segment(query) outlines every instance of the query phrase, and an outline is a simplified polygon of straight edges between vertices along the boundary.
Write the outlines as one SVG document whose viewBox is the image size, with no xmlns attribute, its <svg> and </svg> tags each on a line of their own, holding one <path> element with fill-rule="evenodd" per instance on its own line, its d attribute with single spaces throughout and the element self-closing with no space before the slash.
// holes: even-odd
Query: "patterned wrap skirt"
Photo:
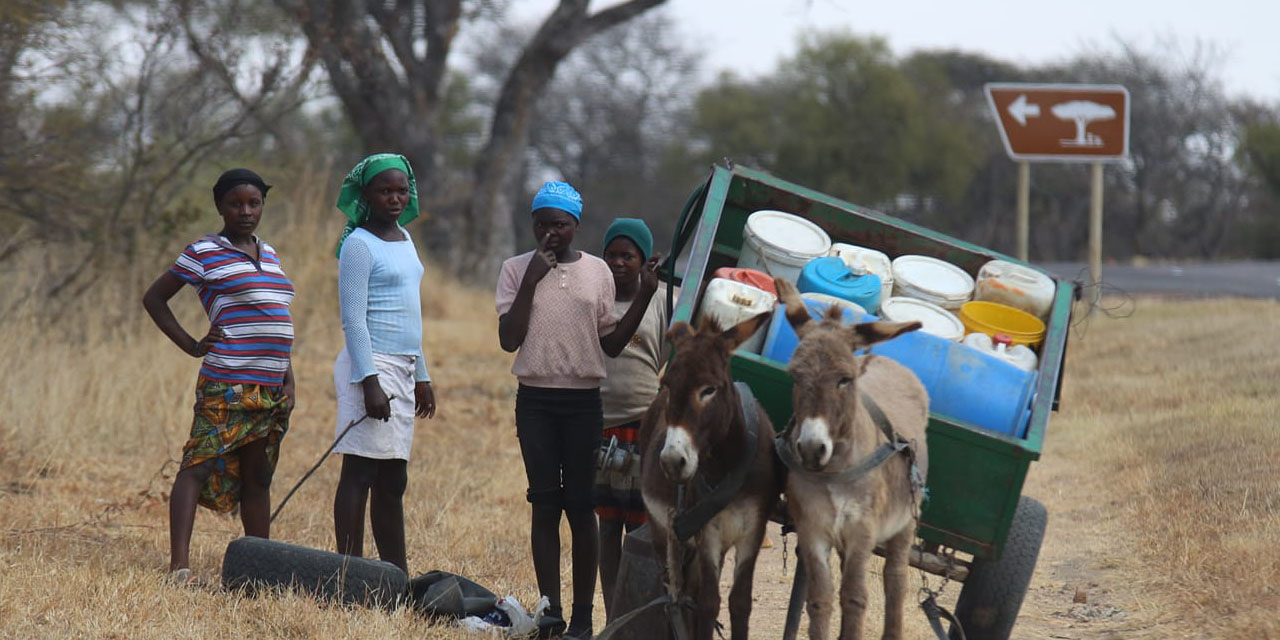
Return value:
<svg viewBox="0 0 1280 640">
<path fill-rule="evenodd" d="M 602 519 L 625 522 L 628 528 L 644 524 L 647 518 L 641 492 L 639 454 L 639 440 L 640 421 L 636 421 L 612 427 L 604 428 L 602 435 L 602 443 L 607 444 L 613 436 L 617 436 L 619 448 L 629 452 L 634 456 L 633 461 L 625 471 L 597 467 L 596 477 L 593 489 L 593 500 L 597 515 Z"/>
<path fill-rule="evenodd" d="M 198 504 L 217 512 L 231 512 L 239 502 L 241 486 L 238 449 L 264 437 L 267 441 L 266 453 L 273 472 L 279 457 L 279 444 L 288 429 L 288 414 L 284 407 L 283 387 L 224 383 L 198 376 L 193 421 L 190 436 L 183 449 L 182 470 L 213 460 L 213 469 L 198 498 Z"/>
</svg>

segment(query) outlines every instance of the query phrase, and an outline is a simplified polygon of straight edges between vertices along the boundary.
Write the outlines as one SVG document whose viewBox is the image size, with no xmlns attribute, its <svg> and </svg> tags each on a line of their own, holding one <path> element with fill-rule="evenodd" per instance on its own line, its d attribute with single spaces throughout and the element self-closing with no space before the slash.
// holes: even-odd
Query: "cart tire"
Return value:
<svg viewBox="0 0 1280 640">
<path fill-rule="evenodd" d="M 993 561 L 974 559 L 958 599 L 955 613 L 964 631 L 966 640 L 1006 640 L 1010 637 L 1036 565 L 1047 523 L 1047 511 L 1041 503 L 1033 498 L 1021 496 L 1000 558 Z M 951 635 L 952 640 L 959 640 L 960 636 L 953 628 Z"/>
<path fill-rule="evenodd" d="M 405 596 L 408 580 L 406 574 L 396 566 L 383 561 L 349 556 L 256 537 L 241 537 L 229 543 L 225 554 L 222 569 L 223 588 L 239 590 L 252 594 L 262 589 L 281 588 L 292 589 L 324 599 L 367 606 L 392 607 Z"/>
</svg>

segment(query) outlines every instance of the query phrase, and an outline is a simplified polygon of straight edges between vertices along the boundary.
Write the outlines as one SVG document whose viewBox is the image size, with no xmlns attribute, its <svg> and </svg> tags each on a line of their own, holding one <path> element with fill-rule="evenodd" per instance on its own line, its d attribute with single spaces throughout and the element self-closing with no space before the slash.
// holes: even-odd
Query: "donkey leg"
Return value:
<svg viewBox="0 0 1280 640">
<path fill-rule="evenodd" d="M 735 546 L 735 564 L 733 581 L 729 596 L 729 607 L 731 630 L 731 640 L 747 640 L 749 632 L 749 620 L 752 607 L 753 575 L 765 532 L 765 521 L 762 521 L 756 529 L 743 536 Z"/>
<path fill-rule="evenodd" d="M 697 565 L 694 570 L 698 575 L 696 581 L 696 596 L 697 610 L 694 636 L 695 640 L 713 640 L 721 603 L 719 584 L 719 578 L 725 551 L 721 549 L 707 548 L 716 544 L 705 535 L 697 552 Z"/>
<path fill-rule="evenodd" d="M 882 639 L 887 640 L 901 640 L 903 629 L 904 606 L 907 593 L 909 552 L 914 532 L 913 527 L 908 526 L 885 543 L 885 563 L 883 573 L 883 582 L 885 601 L 885 618 Z"/>
<path fill-rule="evenodd" d="M 840 640 L 859 640 L 862 636 L 862 630 L 868 598 L 866 586 L 866 565 L 873 548 L 873 538 L 870 531 L 863 527 L 859 527 L 845 540 L 846 544 L 840 549 L 842 581 L 840 593 L 841 605 L 841 623 Z"/>
<path fill-rule="evenodd" d="M 807 535 L 798 530 L 797 554 L 801 556 L 807 573 L 807 596 L 806 609 L 809 620 L 809 640 L 825 640 L 829 637 L 830 623 L 833 610 L 834 593 L 829 559 L 831 548 L 829 541 L 814 535 Z"/>
</svg>

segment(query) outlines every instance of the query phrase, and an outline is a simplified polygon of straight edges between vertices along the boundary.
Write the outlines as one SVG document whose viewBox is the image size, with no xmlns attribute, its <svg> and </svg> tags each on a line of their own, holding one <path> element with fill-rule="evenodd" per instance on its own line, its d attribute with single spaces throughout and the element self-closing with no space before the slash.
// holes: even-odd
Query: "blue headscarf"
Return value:
<svg viewBox="0 0 1280 640">
<path fill-rule="evenodd" d="M 532 205 L 531 212 L 544 208 L 553 208 L 565 211 L 580 221 L 582 210 L 582 198 L 578 191 L 567 182 L 555 181 L 547 181 L 534 197 Z"/>
</svg>

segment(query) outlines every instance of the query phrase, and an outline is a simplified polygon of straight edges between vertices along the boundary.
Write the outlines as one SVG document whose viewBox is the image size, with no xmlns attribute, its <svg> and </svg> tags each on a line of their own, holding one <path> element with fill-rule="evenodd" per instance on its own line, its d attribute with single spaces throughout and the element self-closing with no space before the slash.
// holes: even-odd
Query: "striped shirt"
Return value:
<svg viewBox="0 0 1280 640">
<path fill-rule="evenodd" d="M 187 246 L 170 270 L 177 277 L 194 286 L 211 323 L 224 329 L 225 337 L 206 354 L 199 374 L 211 380 L 232 384 L 281 385 L 289 362 L 294 333 L 289 308 L 294 292 L 293 286 L 283 271 L 274 248 L 256 237 L 260 259 L 256 261 L 220 235 L 210 234 Z"/>
</svg>

